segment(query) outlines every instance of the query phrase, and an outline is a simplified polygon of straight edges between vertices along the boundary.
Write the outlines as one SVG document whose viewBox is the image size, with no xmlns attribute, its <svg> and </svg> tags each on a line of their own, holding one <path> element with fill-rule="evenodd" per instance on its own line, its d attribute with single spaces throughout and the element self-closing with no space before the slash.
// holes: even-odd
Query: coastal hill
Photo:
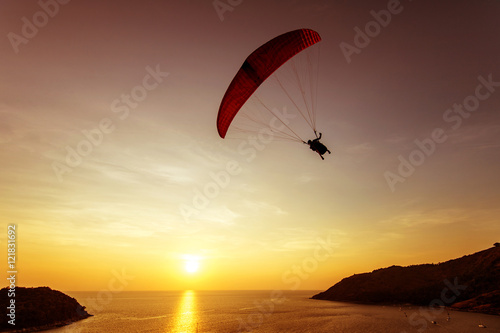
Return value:
<svg viewBox="0 0 500 333">
<path fill-rule="evenodd" d="M 430 264 L 414 265 L 405 267 L 397 266 L 374 270 L 370 273 L 356 274 L 342 280 L 327 290 L 311 297 L 315 299 L 337 301 L 371 303 L 409 303 L 417 305 L 440 305 L 451 306 L 459 310 L 479 312 L 500 315 L 500 252 L 500 248 L 497 242 L 495 247 L 438 264 Z"/>
<path fill-rule="evenodd" d="M 0 323 L 0 330 L 5 331 L 16 330 L 26 332 L 51 328 L 68 324 L 92 316 L 85 311 L 85 307 L 81 306 L 75 299 L 59 291 L 46 287 L 31 288 L 17 287 L 13 291 L 9 291 L 9 288 L 4 288 L 0 290 L 0 308 L 4 309 L 7 313 L 1 316 Z M 11 305 L 11 300 L 14 300 L 14 306 Z M 12 292 L 16 293 L 13 296 Z"/>
</svg>

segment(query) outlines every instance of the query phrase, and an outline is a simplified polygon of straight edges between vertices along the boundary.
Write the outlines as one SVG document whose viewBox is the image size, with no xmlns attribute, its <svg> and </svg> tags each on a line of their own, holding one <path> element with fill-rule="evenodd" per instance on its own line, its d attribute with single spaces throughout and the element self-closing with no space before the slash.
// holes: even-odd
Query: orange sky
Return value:
<svg viewBox="0 0 500 333">
<path fill-rule="evenodd" d="M 362 29 L 388 6 L 388 1 L 374 1 L 367 5 L 352 5 L 350 1 L 245 1 L 219 14 L 210 1 L 136 2 L 129 1 L 114 5 L 97 1 L 73 2 L 48 9 L 53 15 L 45 22 L 39 2 L 2 1 L 0 83 L 0 210 L 3 228 L 0 238 L 5 245 L 7 224 L 18 224 L 18 286 L 48 286 L 61 290 L 103 290 L 119 282 L 128 290 L 227 289 L 325 289 L 347 276 L 387 266 L 443 261 L 490 247 L 500 236 L 499 177 L 500 108 L 499 25 L 500 4 L 492 1 L 460 2 L 405 1 L 394 7 L 390 22 L 366 43 L 356 39 L 356 27 Z M 216 113 L 226 88 L 246 56 L 263 43 L 284 32 L 305 27 L 318 31 L 322 37 L 317 111 L 318 127 L 332 152 L 323 162 L 304 145 L 274 140 L 250 157 L 238 152 L 240 141 L 219 139 L 215 126 Z M 223 173 L 230 172 L 228 183 L 216 189 L 212 198 L 203 199 L 200 194 Z M 198 262 L 198 271 L 189 274 L 184 266 L 189 260 Z M 22 26 L 35 18 L 40 21 L 36 33 Z M 416 161 L 413 172 L 400 165 L 402 159 Z M 342 42 L 359 50 L 346 57 Z M 186 206 L 194 210 L 186 219 Z M 435 129 L 444 131 L 433 139 Z M 79 149 L 85 154 L 70 153 Z"/>
</svg>

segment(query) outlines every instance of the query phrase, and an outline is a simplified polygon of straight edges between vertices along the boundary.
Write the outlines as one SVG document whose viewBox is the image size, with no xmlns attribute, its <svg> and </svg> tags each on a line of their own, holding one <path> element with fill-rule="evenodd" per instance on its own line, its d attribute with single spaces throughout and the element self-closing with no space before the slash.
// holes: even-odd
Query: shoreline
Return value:
<svg viewBox="0 0 500 333">
<path fill-rule="evenodd" d="M 95 315 L 89 314 L 85 317 L 83 317 L 79 319 L 68 321 L 61 321 L 51 324 L 50 324 L 28 328 L 16 329 L 16 328 L 5 330 L 0 331 L 0 333 L 22 333 L 39 332 L 62 327 L 67 326 L 80 321 L 83 320 L 90 318 L 88 317 L 92 317 Z"/>
<path fill-rule="evenodd" d="M 438 306 L 432 307 L 428 305 L 421 305 L 409 303 L 381 303 L 373 302 L 353 301 L 337 300 L 323 299 L 310 297 L 310 299 L 321 301 L 335 302 L 352 304 L 357 305 L 372 305 L 376 306 L 407 307 L 433 308 L 434 309 L 444 308 L 448 310 L 460 312 L 475 313 L 495 316 L 499 317 L 500 313 L 494 313 L 487 311 L 480 311 L 472 309 L 458 308 L 452 306 L 454 305 L 448 306 L 444 306 L 442 307 Z"/>
</svg>

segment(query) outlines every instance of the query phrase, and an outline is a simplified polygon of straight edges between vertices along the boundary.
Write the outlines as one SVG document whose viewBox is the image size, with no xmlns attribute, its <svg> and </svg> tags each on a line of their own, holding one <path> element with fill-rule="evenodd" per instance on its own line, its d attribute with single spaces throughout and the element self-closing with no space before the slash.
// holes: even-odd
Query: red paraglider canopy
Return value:
<svg viewBox="0 0 500 333">
<path fill-rule="evenodd" d="M 270 75 L 291 58 L 301 51 L 321 41 L 321 38 L 317 32 L 309 29 L 299 29 L 278 36 L 261 46 L 248 56 L 230 84 L 222 100 L 219 110 L 217 120 L 217 129 L 220 136 L 224 138 L 232 121 L 240 109 L 255 91 Z"/>
</svg>

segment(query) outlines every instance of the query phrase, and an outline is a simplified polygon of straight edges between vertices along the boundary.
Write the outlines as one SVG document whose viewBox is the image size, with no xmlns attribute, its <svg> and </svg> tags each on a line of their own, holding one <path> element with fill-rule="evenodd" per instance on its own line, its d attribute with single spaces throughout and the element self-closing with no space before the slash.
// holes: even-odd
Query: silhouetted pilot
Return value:
<svg viewBox="0 0 500 333">
<path fill-rule="evenodd" d="M 324 158 L 325 157 L 321 156 L 327 152 L 330 154 L 331 153 L 326 146 L 322 144 L 319 140 L 321 139 L 322 133 L 319 133 L 319 137 L 311 141 L 312 140 L 308 140 L 307 144 L 310 146 L 310 149 L 316 152 L 320 155 L 321 159 L 324 160 Z"/>
</svg>

